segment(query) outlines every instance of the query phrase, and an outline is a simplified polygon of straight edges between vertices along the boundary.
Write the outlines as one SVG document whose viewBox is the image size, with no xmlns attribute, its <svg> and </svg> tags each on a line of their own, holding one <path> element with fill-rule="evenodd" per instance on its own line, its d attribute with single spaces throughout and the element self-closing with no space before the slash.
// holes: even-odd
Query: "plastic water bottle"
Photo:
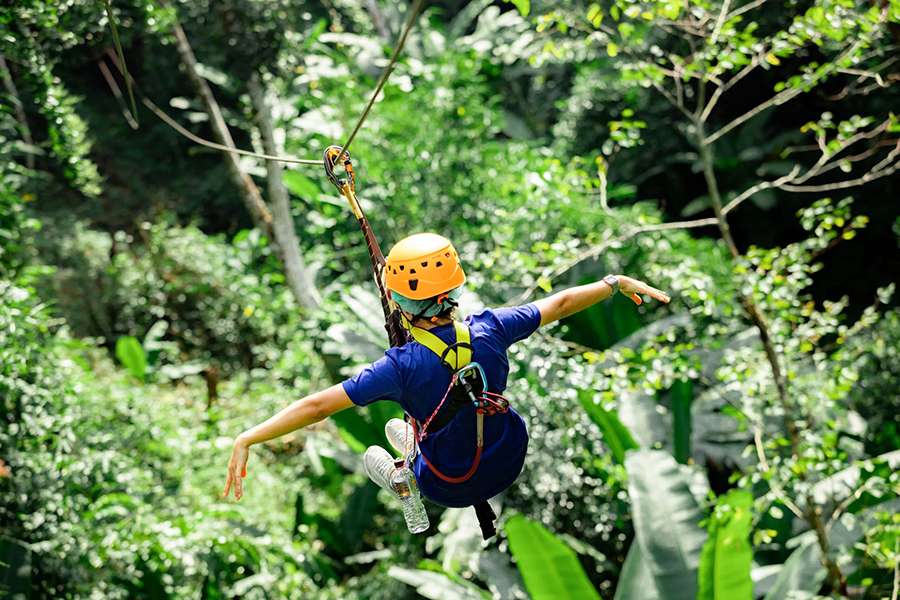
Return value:
<svg viewBox="0 0 900 600">
<path fill-rule="evenodd" d="M 415 534 L 426 531 L 429 527 L 428 516 L 420 496 L 414 475 L 408 466 L 404 465 L 395 469 L 391 478 L 391 486 L 401 501 L 403 513 L 409 532 Z"/>
</svg>

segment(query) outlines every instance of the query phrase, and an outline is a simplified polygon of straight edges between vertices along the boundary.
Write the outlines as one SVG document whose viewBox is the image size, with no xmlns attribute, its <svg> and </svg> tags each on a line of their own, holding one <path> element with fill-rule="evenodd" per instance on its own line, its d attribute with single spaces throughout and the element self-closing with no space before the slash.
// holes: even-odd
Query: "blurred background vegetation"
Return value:
<svg viewBox="0 0 900 600">
<path fill-rule="evenodd" d="M 247 497 L 238 505 L 218 498 L 232 437 L 298 397 L 340 380 L 381 353 L 386 343 L 364 245 L 350 213 L 317 167 L 269 164 L 196 146 L 158 119 L 143 100 L 150 100 L 195 134 L 241 147 L 313 158 L 348 135 L 393 47 L 409 6 L 377 0 L 67 1 L 17 0 L 0 8 L 0 511 L 0 596 L 18 598 L 566 598 L 667 599 L 898 598 L 900 416 L 900 318 L 893 290 L 899 274 L 900 129 L 900 3 L 895 0 L 604 0 L 597 2 L 426 2 L 398 66 L 353 147 L 361 198 L 383 245 L 425 228 L 453 237 L 471 275 L 464 310 L 522 302 L 612 272 L 628 273 L 674 294 L 672 304 L 636 307 L 617 297 L 517 346 L 508 394 L 529 423 L 531 442 L 524 474 L 496 503 L 501 516 L 500 539 L 482 544 L 472 511 L 429 507 L 433 528 L 426 536 L 409 536 L 398 508 L 361 473 L 358 451 L 381 440 L 382 422 L 397 411 L 385 402 L 264 445 L 251 460 Z M 111 14 L 135 83 L 135 114 L 115 56 Z"/>
</svg>

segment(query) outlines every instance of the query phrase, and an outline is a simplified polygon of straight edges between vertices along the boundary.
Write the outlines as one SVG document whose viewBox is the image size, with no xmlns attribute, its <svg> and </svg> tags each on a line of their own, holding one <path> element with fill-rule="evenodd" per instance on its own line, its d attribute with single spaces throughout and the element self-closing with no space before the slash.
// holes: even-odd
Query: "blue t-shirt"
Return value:
<svg viewBox="0 0 900 600">
<path fill-rule="evenodd" d="M 383 357 L 343 383 L 344 390 L 355 404 L 364 406 L 378 400 L 392 400 L 398 402 L 406 412 L 423 423 L 434 411 L 450 384 L 451 374 L 432 351 L 416 342 L 410 342 L 401 347 L 390 348 Z M 520 473 L 527 449 L 528 437 L 525 423 L 517 412 L 511 409 L 507 413 L 484 417 L 484 444 L 480 466 L 468 481 L 456 484 L 445 483 L 431 471 L 419 455 L 413 464 L 414 472 L 422 494 L 434 502 L 449 507 L 464 507 L 492 497 L 510 486 Z M 507 355 L 508 347 L 532 334 L 540 325 L 540 313 L 533 303 L 512 308 L 489 309 L 467 318 L 473 350 L 471 359 L 484 367 L 489 391 L 501 394 L 506 388 L 509 366 Z M 437 469 L 447 476 L 458 477 L 469 471 L 476 451 L 476 420 L 474 407 L 468 404 L 440 431 L 429 432 L 419 448 Z M 455 333 L 452 323 L 429 330 L 447 344 L 455 343 Z"/>
</svg>

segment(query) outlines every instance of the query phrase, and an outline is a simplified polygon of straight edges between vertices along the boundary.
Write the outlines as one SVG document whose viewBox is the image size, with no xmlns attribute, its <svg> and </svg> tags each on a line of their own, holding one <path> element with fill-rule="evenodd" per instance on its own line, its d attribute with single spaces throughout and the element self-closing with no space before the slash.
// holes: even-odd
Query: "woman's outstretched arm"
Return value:
<svg viewBox="0 0 900 600">
<path fill-rule="evenodd" d="M 543 299 L 534 302 L 541 315 L 541 326 L 548 324 L 560 319 L 566 318 L 610 297 L 613 292 L 613 287 L 602 280 L 596 282 L 563 290 Z M 628 297 L 637 304 L 644 302 L 640 295 L 645 294 L 661 302 L 667 303 L 671 300 L 667 294 L 640 281 L 623 275 L 618 275 L 619 291 Z"/>
<path fill-rule="evenodd" d="M 227 477 L 222 497 L 227 497 L 233 487 L 235 499 L 239 500 L 243 493 L 242 478 L 246 477 L 246 469 L 250 446 L 273 439 L 285 434 L 320 421 L 337 412 L 354 405 L 340 383 L 296 401 L 267 420 L 238 435 L 234 443 L 231 459 L 228 466 Z"/>
</svg>

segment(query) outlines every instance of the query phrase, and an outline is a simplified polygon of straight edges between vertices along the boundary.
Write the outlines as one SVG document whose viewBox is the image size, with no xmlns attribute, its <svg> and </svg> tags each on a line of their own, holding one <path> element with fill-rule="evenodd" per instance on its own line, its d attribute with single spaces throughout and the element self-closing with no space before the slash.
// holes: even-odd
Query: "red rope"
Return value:
<svg viewBox="0 0 900 600">
<path fill-rule="evenodd" d="M 430 424 L 438 413 L 448 397 L 450 392 L 454 385 L 457 379 L 457 375 L 453 374 L 450 384 L 441 400 L 430 416 L 426 420 L 421 431 L 421 438 L 418 434 L 416 437 L 417 442 L 423 441 L 427 435 L 427 431 Z"/>
<path fill-rule="evenodd" d="M 471 478 L 477 470 L 480 463 L 483 448 L 481 445 L 477 445 L 474 459 L 472 464 L 469 469 L 464 475 L 456 477 L 447 476 L 437 469 L 427 458 L 421 448 L 419 448 L 419 454 L 430 470 L 439 478 L 447 483 L 456 484 L 463 483 Z M 417 421 L 413 418 L 412 423 L 414 433 L 417 437 Z"/>
</svg>

